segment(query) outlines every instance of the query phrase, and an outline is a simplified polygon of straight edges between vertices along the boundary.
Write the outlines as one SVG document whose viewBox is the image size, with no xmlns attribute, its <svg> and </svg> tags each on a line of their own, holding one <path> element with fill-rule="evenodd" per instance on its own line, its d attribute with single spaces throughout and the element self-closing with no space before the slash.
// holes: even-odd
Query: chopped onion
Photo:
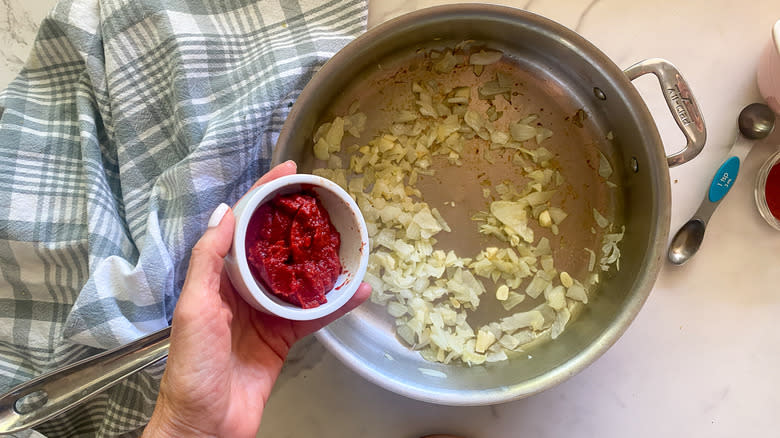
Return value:
<svg viewBox="0 0 780 438">
<path fill-rule="evenodd" d="M 565 181 L 550 150 L 539 145 L 555 134 L 540 124 L 534 113 L 519 120 L 499 123 L 502 113 L 491 101 L 484 111 L 484 103 L 471 100 L 472 88 L 466 85 L 449 88 L 432 79 L 411 84 L 412 106 L 394 111 L 389 128 L 362 144 L 342 145 L 345 134 L 359 139 L 368 123 L 356 100 L 345 114 L 319 126 L 313 136 L 314 156 L 328 166 L 312 172 L 332 180 L 349 191 L 364 215 L 372 245 L 365 281 L 373 287 L 372 301 L 384 306 L 394 319 L 397 337 L 427 360 L 443 363 L 458 361 L 473 366 L 488 362 L 502 361 L 549 329 L 552 338 L 559 336 L 571 317 L 569 306 L 587 303 L 590 288 L 599 282 L 596 253 L 589 249 L 589 271 L 583 282 L 555 269 L 556 259 L 548 237 L 536 238 L 532 224 L 548 227 L 555 236 L 568 214 L 553 203 Z M 490 147 L 480 147 L 483 158 L 489 164 L 500 152 L 528 178 L 522 187 L 508 182 L 482 188 L 489 208 L 472 216 L 480 232 L 504 243 L 485 248 L 473 257 L 462 257 L 454 252 L 436 248 L 439 233 L 453 231 L 439 211 L 426 203 L 416 185 L 420 177 L 434 175 L 434 160 L 441 159 L 458 166 L 470 141 L 484 141 Z M 529 298 L 545 297 L 533 310 L 520 311 L 475 329 L 469 325 L 469 312 L 478 308 L 491 280 L 496 299 L 508 313 Z M 619 244 L 625 232 L 612 233 L 613 225 L 594 208 L 594 220 L 603 231 L 598 270 L 609 270 L 613 264 L 619 269 Z M 492 79 L 475 84 L 480 98 L 489 99 L 501 94 L 509 101 L 515 78 L 503 72 L 496 72 Z M 435 71 L 446 75 L 465 62 L 464 47 L 431 53 L 430 64 Z M 468 56 L 475 74 L 501 59 L 502 53 L 485 51 Z M 446 374 L 420 367 L 421 373 L 444 378 Z M 607 167 L 600 162 L 599 174 L 606 179 Z"/>
<path fill-rule="evenodd" d="M 537 273 L 527 287 L 525 291 L 527 295 L 533 298 L 537 298 L 551 283 L 546 279 L 541 276 Z"/>
<path fill-rule="evenodd" d="M 622 241 L 625 231 L 624 225 L 620 233 L 608 233 L 603 236 L 602 256 L 600 262 L 601 271 L 608 271 L 611 265 L 615 264 L 617 270 L 619 270 L 619 261 L 621 253 L 617 243 Z"/>
<path fill-rule="evenodd" d="M 526 296 L 522 294 L 515 292 L 510 292 L 506 300 L 502 302 L 502 307 L 508 311 L 524 301 Z"/>
<path fill-rule="evenodd" d="M 556 310 L 560 310 L 566 307 L 566 302 L 565 298 L 566 294 L 566 289 L 561 285 L 550 288 L 545 291 L 545 298 L 548 305 L 552 308 Z"/>
<path fill-rule="evenodd" d="M 455 67 L 458 63 L 458 59 L 451 51 L 447 51 L 444 55 L 434 66 L 434 70 L 439 73 L 450 73 Z"/>
<path fill-rule="evenodd" d="M 508 317 L 502 318 L 500 324 L 503 331 L 510 333 L 523 328 L 529 327 L 535 330 L 540 330 L 544 323 L 544 318 L 540 311 L 535 310 L 524 312 L 518 312 Z"/>
<path fill-rule="evenodd" d="M 482 99 L 490 99 L 498 95 L 502 95 L 510 92 L 511 88 L 507 87 L 503 87 L 500 85 L 498 80 L 495 80 L 484 83 L 483 86 L 478 88 L 478 93 Z"/>
<path fill-rule="evenodd" d="M 597 224 L 600 228 L 604 228 L 608 226 L 609 225 L 609 221 L 594 208 L 593 209 L 593 215 L 595 220 Z"/>
<path fill-rule="evenodd" d="M 563 309 L 557 311 L 555 320 L 552 324 L 550 331 L 551 337 L 552 339 L 556 339 L 563 331 L 571 316 L 570 311 L 564 307 Z"/>
<path fill-rule="evenodd" d="M 558 207 L 553 206 L 548 209 L 550 216 L 554 224 L 559 225 L 565 220 L 568 215 L 565 211 Z"/>
<path fill-rule="evenodd" d="M 589 253 L 588 272 L 593 271 L 595 264 L 596 256 L 594 251 L 588 248 L 584 248 L 585 251 Z"/>
<path fill-rule="evenodd" d="M 487 52 L 483 50 L 479 52 L 471 54 L 469 59 L 469 63 L 473 65 L 487 65 L 495 63 L 499 61 L 503 55 L 501 52 L 489 51 Z"/>
<path fill-rule="evenodd" d="M 566 297 L 579 301 L 585 304 L 588 304 L 588 299 L 587 294 L 584 287 L 578 282 L 573 284 L 567 289 L 566 293 Z"/>
<path fill-rule="evenodd" d="M 405 306 L 399 303 L 394 301 L 387 302 L 387 309 L 389 314 L 394 317 L 398 318 L 406 314 L 408 310 Z"/>
<path fill-rule="evenodd" d="M 506 132 L 500 131 L 492 131 L 490 140 L 494 143 L 498 145 L 504 145 L 509 141 L 510 137 Z"/>
<path fill-rule="evenodd" d="M 490 363 L 504 361 L 508 359 L 508 357 L 505 351 L 501 350 L 494 352 L 489 352 L 486 356 L 486 362 Z"/>
<path fill-rule="evenodd" d="M 517 338 L 509 334 L 505 334 L 499 339 L 498 343 L 508 350 L 513 350 L 519 346 L 521 342 Z"/>
<path fill-rule="evenodd" d="M 320 138 L 316 143 L 313 150 L 316 158 L 322 160 L 326 160 L 330 157 L 329 151 L 329 147 L 327 142 L 324 138 Z"/>
<path fill-rule="evenodd" d="M 518 122 L 519 123 L 514 123 L 509 126 L 511 136 L 515 141 L 522 142 L 536 137 L 537 133 L 535 128 L 527 124 L 523 124 Z"/>
<path fill-rule="evenodd" d="M 549 138 L 553 135 L 553 132 L 549 129 L 542 127 L 537 127 L 536 130 L 535 139 L 537 144 L 540 144 L 545 140 Z"/>
<path fill-rule="evenodd" d="M 599 167 L 598 171 L 599 175 L 606 179 L 612 175 L 613 171 L 611 166 L 605 155 L 600 151 L 599 152 L 600 158 L 599 163 Z"/>
<path fill-rule="evenodd" d="M 492 345 L 495 342 L 496 338 L 492 332 L 483 330 L 479 330 L 477 334 L 475 346 L 475 351 L 478 353 L 485 353 L 488 347 Z"/>
</svg>

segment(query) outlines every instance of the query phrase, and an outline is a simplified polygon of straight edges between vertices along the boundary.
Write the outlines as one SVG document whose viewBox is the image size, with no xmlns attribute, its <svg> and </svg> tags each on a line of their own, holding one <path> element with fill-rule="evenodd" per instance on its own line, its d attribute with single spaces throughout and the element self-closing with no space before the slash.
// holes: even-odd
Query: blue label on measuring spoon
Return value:
<svg viewBox="0 0 780 438">
<path fill-rule="evenodd" d="M 711 184 L 708 197 L 711 202 L 718 202 L 728 193 L 737 177 L 740 165 L 740 161 L 738 157 L 732 156 L 722 164 L 716 173 Z"/>
</svg>

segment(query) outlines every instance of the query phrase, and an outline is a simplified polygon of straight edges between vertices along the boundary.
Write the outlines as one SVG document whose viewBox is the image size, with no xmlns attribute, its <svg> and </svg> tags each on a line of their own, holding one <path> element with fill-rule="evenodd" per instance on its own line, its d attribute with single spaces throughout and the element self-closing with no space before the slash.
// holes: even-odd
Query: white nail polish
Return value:
<svg viewBox="0 0 780 438">
<path fill-rule="evenodd" d="M 208 228 L 216 227 L 221 221 L 224 216 L 227 212 L 229 207 L 226 203 L 221 203 L 213 212 L 210 217 L 208 223 Z"/>
</svg>

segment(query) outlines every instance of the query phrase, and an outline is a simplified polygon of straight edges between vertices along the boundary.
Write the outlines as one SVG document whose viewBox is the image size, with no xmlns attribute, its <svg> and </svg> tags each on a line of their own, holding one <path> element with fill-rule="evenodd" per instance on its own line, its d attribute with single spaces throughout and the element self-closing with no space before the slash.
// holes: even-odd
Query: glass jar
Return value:
<svg viewBox="0 0 780 438">
<path fill-rule="evenodd" d="M 776 165 L 780 165 L 780 150 L 778 150 L 763 164 L 758 173 L 754 191 L 756 204 L 759 212 L 769 225 L 780 231 L 780 220 L 772 212 L 767 201 L 767 180 L 771 171 Z M 770 189 L 780 193 L 780 183 L 778 186 Z M 776 212 L 780 217 L 780 207 L 776 206 Z M 780 171 L 779 167 L 775 172 Z M 779 193 L 774 196 L 780 196 Z"/>
</svg>

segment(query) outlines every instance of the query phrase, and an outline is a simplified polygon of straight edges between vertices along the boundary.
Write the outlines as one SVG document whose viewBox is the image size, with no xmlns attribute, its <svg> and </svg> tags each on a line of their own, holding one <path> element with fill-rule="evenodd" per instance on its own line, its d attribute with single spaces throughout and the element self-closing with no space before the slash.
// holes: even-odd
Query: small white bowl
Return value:
<svg viewBox="0 0 780 438">
<path fill-rule="evenodd" d="M 349 194 L 332 181 L 318 176 L 306 174 L 296 174 L 275 179 L 248 192 L 233 209 L 236 219 L 236 226 L 231 250 L 225 258 L 225 262 L 228 274 L 233 285 L 245 301 L 258 310 L 292 320 L 313 320 L 329 315 L 341 307 L 354 295 L 364 276 L 367 266 L 369 251 L 368 233 L 364 219 L 356 204 Z M 342 273 L 338 278 L 333 289 L 326 293 L 327 302 L 316 307 L 305 309 L 282 300 L 266 289 L 264 285 L 255 279 L 248 264 L 245 245 L 246 231 L 251 217 L 260 205 L 276 196 L 300 192 L 308 188 L 316 194 L 329 214 L 332 223 L 340 234 L 341 240 L 339 255 L 342 266 Z"/>
<path fill-rule="evenodd" d="M 757 81 L 760 92 L 762 96 L 775 113 L 780 114 L 780 19 L 774 25 L 771 32 L 771 37 L 766 45 L 760 58 L 757 73 Z"/>
</svg>

